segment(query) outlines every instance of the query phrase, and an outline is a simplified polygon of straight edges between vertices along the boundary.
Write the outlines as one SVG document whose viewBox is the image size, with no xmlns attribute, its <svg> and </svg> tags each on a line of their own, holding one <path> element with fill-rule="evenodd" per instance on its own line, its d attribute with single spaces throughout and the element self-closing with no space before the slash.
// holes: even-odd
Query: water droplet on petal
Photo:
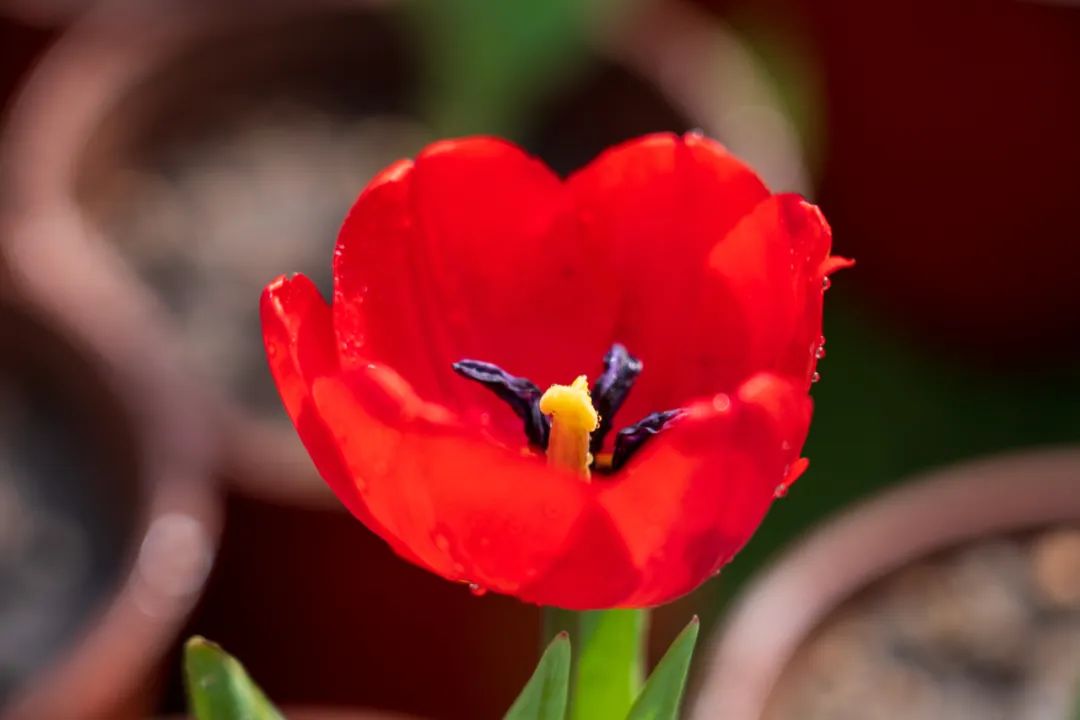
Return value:
<svg viewBox="0 0 1080 720">
<path fill-rule="evenodd" d="M 825 348 L 822 346 L 818 346 L 814 354 L 815 358 L 819 360 L 825 358 L 826 354 Z"/>
<path fill-rule="evenodd" d="M 276 357 L 278 350 L 277 345 L 267 345 L 266 350 L 268 357 L 272 359 Z"/>
<path fill-rule="evenodd" d="M 820 381 L 821 379 L 821 374 L 816 371 L 812 374 L 811 379 L 811 383 L 816 383 Z"/>
<path fill-rule="evenodd" d="M 822 290 L 827 291 L 831 286 L 831 280 L 828 276 L 824 276 L 822 280 Z"/>
<path fill-rule="evenodd" d="M 788 491 L 788 487 L 784 484 L 780 484 L 775 488 L 774 493 L 774 498 L 782 498 L 786 495 Z"/>
<path fill-rule="evenodd" d="M 712 403 L 714 410 L 720 413 L 727 412 L 731 406 L 731 399 L 727 394 L 721 393 L 713 397 Z"/>
<path fill-rule="evenodd" d="M 488 592 L 487 589 L 475 583 L 469 583 L 468 587 L 470 592 L 473 596 L 480 597 L 484 596 Z"/>
<path fill-rule="evenodd" d="M 438 533 L 433 536 L 433 541 L 435 545 L 440 551 L 445 553 L 449 550 L 450 544 L 449 540 L 443 533 Z"/>
</svg>

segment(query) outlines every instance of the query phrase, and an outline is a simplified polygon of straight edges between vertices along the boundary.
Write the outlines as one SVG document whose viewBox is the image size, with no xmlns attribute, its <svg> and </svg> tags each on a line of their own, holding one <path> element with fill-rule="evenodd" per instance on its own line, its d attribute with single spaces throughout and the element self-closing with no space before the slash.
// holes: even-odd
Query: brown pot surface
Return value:
<svg viewBox="0 0 1080 720">
<path fill-rule="evenodd" d="M 691 717 L 706 718 L 721 716 L 729 720 L 760 720 L 778 680 L 803 643 L 838 607 L 880 579 L 916 561 L 962 545 L 978 545 L 987 538 L 1075 524 L 1080 520 L 1080 448 L 1060 448 L 1017 453 L 968 463 L 936 472 L 885 494 L 847 512 L 820 528 L 778 561 L 740 596 L 709 654 L 704 686 Z M 1042 580 L 1058 587 L 1054 592 L 1068 593 L 1070 578 L 1048 578 Z"/>
</svg>

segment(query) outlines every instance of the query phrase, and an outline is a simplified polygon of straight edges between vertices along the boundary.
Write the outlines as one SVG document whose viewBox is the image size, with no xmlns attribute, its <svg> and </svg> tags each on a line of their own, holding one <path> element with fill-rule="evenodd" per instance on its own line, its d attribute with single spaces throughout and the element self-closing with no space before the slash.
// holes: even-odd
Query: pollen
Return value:
<svg viewBox="0 0 1080 720">
<path fill-rule="evenodd" d="M 599 426 L 600 418 L 591 400 L 587 378 L 581 374 L 569 385 L 552 385 L 539 400 L 539 411 L 551 418 L 551 431 L 547 452 L 548 464 L 571 470 L 588 477 L 592 457 L 589 451 L 590 436 Z"/>
</svg>

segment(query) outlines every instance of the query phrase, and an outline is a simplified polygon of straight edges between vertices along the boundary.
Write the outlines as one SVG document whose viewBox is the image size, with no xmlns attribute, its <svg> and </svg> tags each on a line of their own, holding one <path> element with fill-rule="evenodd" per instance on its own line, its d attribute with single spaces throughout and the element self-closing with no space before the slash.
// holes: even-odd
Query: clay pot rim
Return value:
<svg viewBox="0 0 1080 720">
<path fill-rule="evenodd" d="M 125 54 L 100 39 L 96 12 L 92 12 L 49 51 L 17 98 L 0 146 L 4 204 L 0 218 L 0 285 L 4 301 L 57 335 L 97 371 L 108 390 L 118 398 L 131 435 L 138 480 L 143 496 L 121 581 L 70 644 L 2 709 L 4 719 L 107 716 L 139 683 L 144 682 L 199 597 L 213 558 L 221 525 L 220 498 L 213 480 L 214 437 L 205 420 L 206 412 L 173 363 L 159 326 L 130 288 L 116 281 L 115 260 L 99 249 L 67 190 L 81 154 L 77 150 L 95 116 L 84 112 L 102 98 L 101 89 L 121 73 Z M 159 568 L 164 557 L 191 561 L 164 573 Z M 99 51 L 101 76 L 87 63 Z M 150 33 L 138 40 L 155 45 Z"/>
<path fill-rule="evenodd" d="M 248 3 L 184 2 L 147 3 L 113 0 L 88 10 L 44 56 L 15 100 L 0 145 L 0 226 L 3 230 L 0 265 L 11 277 L 12 292 L 55 315 L 76 336 L 128 367 L 138 354 L 175 390 L 173 399 L 186 407 L 186 414 L 201 417 L 203 444 L 211 449 L 215 470 L 242 490 L 296 504 L 338 508 L 338 502 L 318 478 L 302 448 L 279 442 L 281 431 L 235 405 L 220 391 L 183 365 L 168 310 L 123 259 L 120 252 L 85 211 L 76 194 L 80 170 L 95 136 L 145 81 L 170 68 L 183 50 L 250 20 Z M 395 0 L 286 0 L 255 19 L 257 23 L 281 21 L 292 13 L 307 16 L 343 10 L 366 11 L 392 4 Z M 132 338 L 142 339 L 143 349 L 112 351 L 119 345 L 132 345 Z M 102 306 L 109 307 L 110 322 L 101 322 Z M 132 25 L 140 26 L 140 33 L 129 32 Z"/>
<path fill-rule="evenodd" d="M 918 559 L 979 537 L 1016 532 L 1080 520 L 1080 446 L 1059 446 L 1012 452 L 961 463 L 923 474 L 839 514 L 809 534 L 753 581 L 739 596 L 708 651 L 704 685 L 691 718 L 715 717 L 720 709 L 728 720 L 757 720 L 762 715 L 776 681 L 804 639 L 839 604 L 878 579 Z"/>
<path fill-rule="evenodd" d="M 120 577 L 67 644 L 45 667 L 35 673 L 1 711 L 5 720 L 51 717 L 102 717 L 127 699 L 135 683 L 145 680 L 154 661 L 162 655 L 199 596 L 213 559 L 220 527 L 220 502 L 211 478 L 208 448 L 190 428 L 196 420 L 180 404 L 169 402 L 167 392 L 148 392 L 149 382 L 162 382 L 128 363 L 139 363 L 139 357 L 121 357 L 93 346 L 71 331 L 65 319 L 23 298 L 3 298 L 3 316 L 19 316 L 50 344 L 63 343 L 65 355 L 74 352 L 74 376 L 61 379 L 61 387 L 75 376 L 116 398 L 116 409 L 123 415 L 124 450 L 132 462 L 140 503 L 134 512 L 134 526 L 126 541 Z M 167 567 L 176 573 L 160 572 L 162 559 L 181 562 Z M 117 380 L 133 376 L 132 387 L 120 386 Z M 62 371 L 53 366 L 44 373 L 71 372 L 70 365 Z M 102 673 L 102 658 L 108 658 L 109 673 Z M 75 397 L 76 403 L 87 403 L 86 397 Z"/>
</svg>

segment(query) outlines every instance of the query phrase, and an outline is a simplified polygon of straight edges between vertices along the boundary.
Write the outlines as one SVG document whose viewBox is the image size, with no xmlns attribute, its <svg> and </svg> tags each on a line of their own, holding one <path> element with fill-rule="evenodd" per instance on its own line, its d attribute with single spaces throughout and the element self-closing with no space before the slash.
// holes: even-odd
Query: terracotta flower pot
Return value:
<svg viewBox="0 0 1080 720">
<path fill-rule="evenodd" d="M 224 435 L 220 448 L 227 474 L 264 495 L 320 501 L 328 497 L 281 411 L 263 360 L 257 320 L 257 297 L 262 284 L 277 273 L 310 265 L 304 248 L 312 246 L 320 264 L 350 201 L 363 183 L 390 155 L 408 154 L 424 131 L 405 117 L 408 56 L 377 4 L 327 2 L 284 2 L 270 6 L 207 2 L 106 2 L 83 16 L 42 61 L 14 106 L 2 156 L 2 182 L 10 224 L 9 254 L 29 283 L 60 285 L 57 267 L 82 275 L 82 290 L 105 294 L 152 331 L 153 343 L 175 364 L 207 428 Z"/>
<path fill-rule="evenodd" d="M 1080 449 L 1064 448 L 1024 452 L 972 462 L 936 472 L 855 508 L 810 535 L 776 563 L 740 597 L 709 652 L 703 687 L 691 717 L 758 720 L 772 704 L 778 683 L 805 644 L 812 641 L 841 605 L 857 596 L 873 592 L 876 582 L 914 564 L 916 573 L 922 572 L 917 562 L 994 538 L 1073 525 L 1080 520 Z M 1050 581 L 1067 590 L 1080 584 L 1074 561 Z M 976 627 L 973 632 L 989 634 L 1006 630 L 996 622 L 993 627 Z M 910 606 L 924 613 L 928 602 L 917 597 Z M 1034 561 L 1044 565 L 1048 544 L 1035 546 L 1044 559 Z M 1072 536 L 1068 532 L 1050 540 L 1058 544 Z M 891 586 L 903 591 L 904 577 Z"/>
<path fill-rule="evenodd" d="M 209 481 L 208 446 L 194 429 L 196 418 L 151 357 L 123 325 L 123 311 L 96 297 L 94 319 L 68 309 L 86 300 L 61 271 L 48 291 L 5 276 L 0 304 L 0 386 L 2 390 L 0 496 L 0 582 L 5 590 L 0 610 L 0 644 L 5 654 L 0 715 L 5 720 L 116 720 L 139 717 L 151 702 L 160 677 L 160 662 L 198 596 L 213 558 L 219 522 L 217 496 Z"/>
</svg>

